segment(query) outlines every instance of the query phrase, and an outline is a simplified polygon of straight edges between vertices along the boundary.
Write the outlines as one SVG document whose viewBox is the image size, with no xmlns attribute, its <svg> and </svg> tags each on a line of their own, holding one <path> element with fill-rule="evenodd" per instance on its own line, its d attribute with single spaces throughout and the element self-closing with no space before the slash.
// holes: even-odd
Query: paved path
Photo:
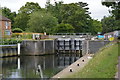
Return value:
<svg viewBox="0 0 120 80">
<path fill-rule="evenodd" d="M 63 70 L 59 72 L 59 73 L 52 77 L 53 78 L 66 78 L 66 77 L 75 73 L 82 69 L 90 60 L 92 57 L 90 57 L 94 55 L 92 54 L 88 54 L 82 57 L 78 60 L 69 66 L 67 67 Z M 70 72 L 70 67 L 72 70 L 72 72 Z M 80 66 L 77 65 L 78 63 L 79 65 Z M 84 60 L 84 61 L 83 62 L 83 60 Z"/>
</svg>

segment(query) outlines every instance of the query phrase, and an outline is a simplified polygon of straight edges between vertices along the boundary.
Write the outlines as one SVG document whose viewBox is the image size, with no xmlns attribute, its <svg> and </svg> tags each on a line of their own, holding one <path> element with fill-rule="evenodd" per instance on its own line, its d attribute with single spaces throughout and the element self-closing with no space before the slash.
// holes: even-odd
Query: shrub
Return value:
<svg viewBox="0 0 120 80">
<path fill-rule="evenodd" d="M 1 41 L 0 45 L 7 45 L 20 43 L 23 41 L 19 39 L 5 39 Z"/>
<path fill-rule="evenodd" d="M 15 28 L 11 31 L 14 33 L 22 33 L 23 31 L 23 30 L 19 28 Z"/>
<path fill-rule="evenodd" d="M 62 24 L 58 24 L 54 29 L 54 32 L 57 33 L 74 33 L 74 27 L 72 25 L 68 24 L 60 23 Z"/>
</svg>

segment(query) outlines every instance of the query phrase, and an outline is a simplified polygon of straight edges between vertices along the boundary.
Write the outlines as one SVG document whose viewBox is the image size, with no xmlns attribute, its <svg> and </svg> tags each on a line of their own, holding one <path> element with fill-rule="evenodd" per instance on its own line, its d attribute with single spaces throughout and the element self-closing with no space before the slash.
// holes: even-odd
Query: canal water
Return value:
<svg viewBox="0 0 120 80">
<path fill-rule="evenodd" d="M 2 78 L 49 78 L 53 76 L 62 70 L 66 67 L 68 66 L 80 58 L 80 54 L 55 54 L 57 55 L 52 55 L 36 56 L 30 56 L 14 57 L 10 57 L 2 58 Z"/>
</svg>

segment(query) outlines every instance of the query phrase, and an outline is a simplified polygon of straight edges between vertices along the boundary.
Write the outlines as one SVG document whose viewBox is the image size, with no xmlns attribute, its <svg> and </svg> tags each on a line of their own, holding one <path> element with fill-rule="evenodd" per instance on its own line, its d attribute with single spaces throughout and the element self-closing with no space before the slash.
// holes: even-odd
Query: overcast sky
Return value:
<svg viewBox="0 0 120 80">
<path fill-rule="evenodd" d="M 90 5 L 88 5 L 89 9 L 89 13 L 90 12 L 92 13 L 90 14 L 92 18 L 100 20 L 104 17 L 102 16 L 108 16 L 109 15 L 108 8 L 104 6 L 102 6 L 101 1 L 102 0 L 61 0 L 65 3 L 73 3 L 83 1 L 81 2 L 86 2 Z M 12 11 L 16 11 L 17 12 L 20 8 L 21 6 L 25 5 L 26 2 L 35 2 L 39 3 L 40 6 L 44 8 L 46 3 L 46 0 L 0 0 L 0 3 L 1 7 L 7 7 L 11 9 Z M 54 0 L 51 0 L 51 3 L 54 3 Z M 62 1 L 60 0 L 55 0 L 58 1 Z"/>
</svg>

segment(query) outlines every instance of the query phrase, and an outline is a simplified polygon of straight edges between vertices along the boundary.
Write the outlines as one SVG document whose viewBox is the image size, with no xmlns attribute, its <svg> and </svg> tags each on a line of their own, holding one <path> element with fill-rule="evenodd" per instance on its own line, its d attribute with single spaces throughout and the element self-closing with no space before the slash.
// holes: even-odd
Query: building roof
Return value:
<svg viewBox="0 0 120 80">
<path fill-rule="evenodd" d="M 0 21 L 11 21 L 11 20 L 1 15 L 0 16 Z"/>
</svg>

